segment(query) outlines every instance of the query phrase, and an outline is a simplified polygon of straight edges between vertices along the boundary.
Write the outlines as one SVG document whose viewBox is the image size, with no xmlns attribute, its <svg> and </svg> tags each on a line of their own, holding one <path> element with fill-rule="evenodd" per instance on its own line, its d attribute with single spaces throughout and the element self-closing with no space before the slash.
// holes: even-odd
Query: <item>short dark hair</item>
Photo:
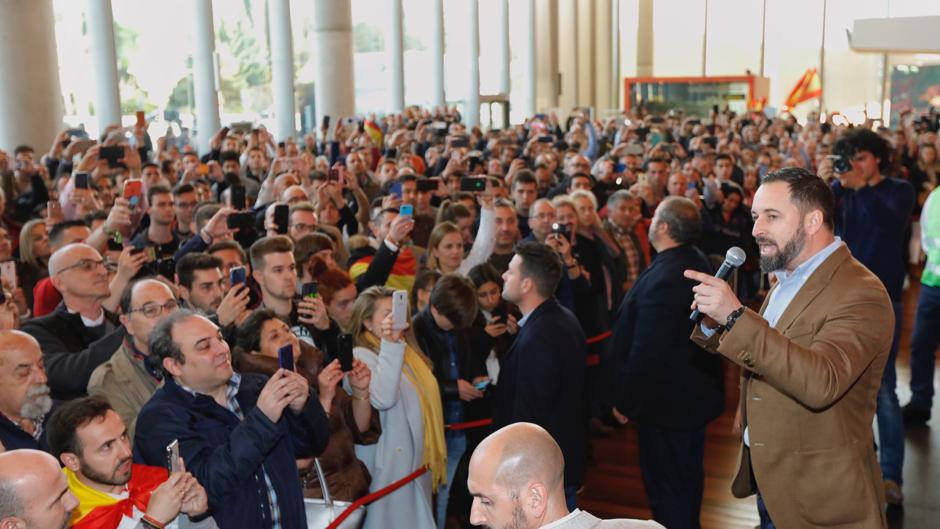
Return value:
<svg viewBox="0 0 940 529">
<path fill-rule="evenodd" d="M 172 193 L 174 197 L 178 197 L 183 194 L 190 193 L 195 193 L 195 188 L 191 184 L 187 183 L 182 183 L 173 188 Z"/>
<path fill-rule="evenodd" d="M 240 164 L 240 156 L 237 152 L 233 151 L 223 151 L 219 153 L 219 158 L 218 160 L 220 165 L 222 165 L 226 162 L 230 161 L 234 161 Z"/>
<path fill-rule="evenodd" d="M 14 152 L 14 156 L 18 155 L 25 152 L 34 153 L 35 151 L 33 147 L 25 144 L 22 144 L 15 147 Z"/>
<path fill-rule="evenodd" d="M 58 459 L 62 453 L 68 452 L 78 454 L 82 452 L 82 447 L 76 435 L 77 429 L 96 419 L 104 417 L 108 412 L 114 410 L 106 398 L 98 396 L 90 396 L 68 401 L 57 408 L 50 418 L 47 424 L 47 440 L 51 454 Z"/>
<path fill-rule="evenodd" d="M 268 255 L 274 253 L 289 253 L 293 255 L 294 245 L 292 241 L 289 237 L 282 235 L 277 235 L 273 236 L 267 236 L 259 239 L 252 244 L 249 251 L 251 265 L 253 270 L 262 271 L 265 267 L 264 259 Z"/>
<path fill-rule="evenodd" d="M 152 330 L 148 340 L 151 360 L 154 367 L 162 373 L 164 377 L 169 376 L 163 366 L 163 360 L 170 357 L 180 364 L 186 363 L 180 345 L 173 340 L 172 332 L 174 327 L 183 321 L 199 316 L 195 311 L 181 308 L 163 317 Z"/>
<path fill-rule="evenodd" d="M 734 163 L 733 159 L 729 154 L 725 153 L 720 153 L 715 156 L 715 161 L 716 165 L 719 160 L 726 160 L 732 163 L 733 164 Z"/>
<path fill-rule="evenodd" d="M 467 275 L 477 288 L 488 282 L 493 282 L 502 288 L 503 282 L 498 270 L 491 264 L 486 262 L 474 266 L 469 271 Z"/>
<path fill-rule="evenodd" d="M 81 227 L 88 228 L 88 224 L 83 220 L 74 220 L 68 220 L 57 223 L 53 226 L 48 235 L 51 245 L 57 245 L 58 240 L 65 230 L 76 227 Z"/>
<path fill-rule="evenodd" d="M 192 289 L 192 284 L 195 278 L 195 272 L 198 270 L 222 269 L 223 263 L 220 258 L 206 253 L 197 252 L 193 252 L 185 255 L 177 261 L 175 270 L 179 284 L 188 290 Z"/>
<path fill-rule="evenodd" d="M 469 279 L 459 274 L 445 274 L 436 283 L 430 295 L 429 305 L 434 307 L 436 311 L 445 317 L 454 325 L 455 329 L 465 329 L 470 327 L 478 312 L 476 288 Z"/>
<path fill-rule="evenodd" d="M 246 253 L 243 247 L 237 242 L 233 240 L 224 240 L 220 241 L 216 241 L 204 251 L 208 254 L 212 255 L 219 251 L 230 250 L 236 251 L 239 255 L 242 263 L 247 263 L 248 261 Z"/>
<path fill-rule="evenodd" d="M 667 232 L 670 238 L 679 245 L 692 244 L 700 238 L 702 230 L 700 213 L 694 202 L 684 197 L 673 196 L 665 198 L 657 208 L 658 219 L 667 226 Z"/>
<path fill-rule="evenodd" d="M 208 222 L 222 207 L 220 204 L 213 202 L 207 202 L 199 205 L 196 209 L 193 217 L 193 221 L 197 227 L 197 232 L 201 230 Z"/>
<path fill-rule="evenodd" d="M 152 162 L 146 162 L 142 164 L 141 169 L 141 170 L 145 169 L 149 167 L 153 167 L 159 171 L 160 168 L 156 163 Z"/>
<path fill-rule="evenodd" d="M 532 241 L 522 241 L 515 246 L 514 253 L 522 259 L 520 269 L 522 277 L 531 279 L 535 284 L 537 293 L 542 297 L 547 298 L 553 295 L 562 276 L 562 264 L 561 259 L 555 251 L 546 245 Z"/>
<path fill-rule="evenodd" d="M 131 309 L 133 289 L 139 284 L 144 281 L 156 281 L 162 284 L 166 284 L 155 276 L 145 276 L 133 280 L 129 283 L 126 286 L 122 292 L 119 301 L 119 306 L 123 314 L 127 314 Z"/>
<path fill-rule="evenodd" d="M 834 230 L 835 200 L 831 189 L 821 178 L 805 169 L 801 168 L 785 168 L 766 174 L 761 180 L 761 185 L 774 182 L 783 182 L 788 185 L 791 201 L 803 215 L 814 209 L 822 210 L 824 224 L 831 230 Z"/>
<path fill-rule="evenodd" d="M 527 169 L 522 169 L 515 176 L 511 187 L 514 191 L 518 184 L 529 184 L 537 186 L 538 182 L 533 172 Z"/>
<path fill-rule="evenodd" d="M 865 151 L 869 152 L 874 156 L 879 159 L 879 170 L 886 171 L 890 166 L 891 150 L 888 142 L 878 134 L 866 128 L 857 127 L 851 129 L 846 132 L 837 140 L 833 146 L 833 153 Z"/>
<path fill-rule="evenodd" d="M 156 195 L 172 195 L 170 188 L 164 185 L 157 184 L 152 186 L 148 187 L 147 192 L 147 198 L 148 202 L 152 207 L 153 201 L 153 197 Z"/>
<path fill-rule="evenodd" d="M 239 358 L 242 354 L 259 351 L 260 347 L 262 327 L 265 322 L 279 318 L 272 309 L 264 308 L 258 308 L 251 312 L 247 318 L 238 326 L 237 335 L 237 339 L 234 351 L 238 351 L 235 355 L 236 365 Z"/>
</svg>

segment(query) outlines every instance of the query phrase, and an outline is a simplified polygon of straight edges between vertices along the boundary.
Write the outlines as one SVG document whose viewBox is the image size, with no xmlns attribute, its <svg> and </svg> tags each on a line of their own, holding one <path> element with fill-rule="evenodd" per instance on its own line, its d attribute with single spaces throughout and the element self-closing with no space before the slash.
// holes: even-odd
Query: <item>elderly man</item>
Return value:
<svg viewBox="0 0 940 529">
<path fill-rule="evenodd" d="M 119 326 L 118 317 L 103 308 L 102 301 L 110 296 L 109 273 L 99 252 L 86 244 L 79 243 L 65 246 L 51 255 L 48 266 L 52 283 L 62 296 L 63 300 L 51 314 L 28 321 L 23 326 L 23 331 L 33 336 L 38 342 L 43 353 L 53 398 L 65 400 L 85 395 L 89 378 L 94 369 L 108 360 L 120 345 L 124 337 L 124 330 Z"/>
<path fill-rule="evenodd" d="M 49 454 L 35 450 L 13 450 L 0 455 L 0 527 L 7 528 L 54 529 L 64 529 L 68 527 L 72 512 L 78 505 L 78 501 L 68 488 L 66 477 L 60 470 L 58 462 Z"/>
<path fill-rule="evenodd" d="M 162 373 L 158 370 L 149 357 L 148 337 L 150 332 L 165 314 L 171 313 L 179 307 L 173 291 L 161 280 L 145 278 L 128 285 L 122 294 L 120 302 L 122 314 L 119 319 L 126 330 L 127 337 L 110 359 L 93 371 L 88 384 L 88 394 L 106 397 L 127 427 L 129 439 L 133 439 L 138 413 L 162 381 Z"/>
<path fill-rule="evenodd" d="M 561 450 L 551 435 L 541 427 L 530 423 L 516 423 L 496 431 L 481 442 L 472 455 L 469 466 L 468 488 L 473 498 L 470 520 L 474 525 L 512 529 L 533 529 L 550 526 L 555 529 L 663 529 L 657 522 L 622 519 L 602 521 L 579 508 L 570 513 L 565 500 L 564 485 L 564 458 Z"/>
<path fill-rule="evenodd" d="M 11 330 L 0 332 L 0 443 L 8 450 L 27 448 L 32 449 L 46 449 L 44 424 L 53 403 L 49 395 L 49 390 L 39 345 L 34 338 L 20 331 Z"/>
<path fill-rule="evenodd" d="M 275 527 L 291 528 L 305 526 L 302 492 L 297 475 L 296 459 L 320 454 L 326 446 L 329 434 L 328 419 L 317 398 L 309 399 L 310 390 L 305 379 L 294 371 L 279 369 L 270 379 L 260 375 L 234 373 L 229 346 L 221 337 L 219 328 L 207 318 L 183 309 L 164 318 L 152 331 L 149 339 L 151 355 L 164 373 L 164 383 L 141 410 L 134 445 L 134 461 L 161 466 L 166 460 L 166 446 L 179 439 L 179 450 L 188 470 L 206 487 L 209 505 L 220 528 Z"/>
</svg>

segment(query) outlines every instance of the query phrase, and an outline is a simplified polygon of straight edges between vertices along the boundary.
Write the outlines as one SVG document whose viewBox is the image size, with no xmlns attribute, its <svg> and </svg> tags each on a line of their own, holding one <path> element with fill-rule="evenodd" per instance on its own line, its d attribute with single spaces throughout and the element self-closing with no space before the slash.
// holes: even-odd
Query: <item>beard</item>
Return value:
<svg viewBox="0 0 940 529">
<path fill-rule="evenodd" d="M 45 384 L 31 386 L 27 391 L 26 398 L 20 410 L 20 416 L 33 420 L 38 420 L 45 416 L 51 409 L 53 402 L 50 396 L 50 388 Z"/>
<path fill-rule="evenodd" d="M 511 522 L 507 525 L 497 528 L 487 525 L 481 526 L 485 529 L 529 529 L 523 509 L 517 500 L 514 505 Z"/>
<path fill-rule="evenodd" d="M 757 237 L 756 241 L 758 245 L 771 244 L 778 249 L 775 255 L 760 255 L 760 267 L 763 273 L 769 273 L 780 270 L 785 269 L 790 262 L 803 250 L 806 240 L 806 236 L 801 224 L 794 235 L 784 246 L 782 251 L 775 242 L 768 238 L 764 237 Z"/>
<path fill-rule="evenodd" d="M 84 460 L 79 459 L 80 471 L 86 478 L 96 483 L 113 486 L 123 486 L 127 484 L 131 476 L 130 470 L 125 473 L 119 474 L 117 469 L 128 462 L 133 460 L 131 458 L 127 458 L 120 461 L 110 475 L 100 472 L 88 466 Z"/>
</svg>

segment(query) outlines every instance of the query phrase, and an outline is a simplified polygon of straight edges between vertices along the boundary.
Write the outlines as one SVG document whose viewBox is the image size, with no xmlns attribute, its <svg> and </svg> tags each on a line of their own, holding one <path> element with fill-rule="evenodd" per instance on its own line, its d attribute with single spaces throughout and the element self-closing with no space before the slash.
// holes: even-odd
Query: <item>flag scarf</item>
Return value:
<svg viewBox="0 0 940 529">
<path fill-rule="evenodd" d="M 132 517 L 135 506 L 140 512 L 146 512 L 152 491 L 169 478 L 169 473 L 165 468 L 133 464 L 131 478 L 127 485 L 128 497 L 124 499 L 118 499 L 111 495 L 94 489 L 85 484 L 69 469 L 64 469 L 70 491 L 75 495 L 79 502 L 79 506 L 73 512 L 69 527 L 80 529 L 114 529 L 120 524 L 123 516 Z"/>
<path fill-rule="evenodd" d="M 394 264 L 385 284 L 388 288 L 399 290 L 405 290 L 410 292 L 414 284 L 415 275 L 417 270 L 417 261 L 411 249 L 406 247 L 402 249 Z M 350 277 L 355 280 L 359 276 L 366 272 L 374 256 L 369 255 L 362 258 L 354 262 L 349 271 Z"/>
</svg>

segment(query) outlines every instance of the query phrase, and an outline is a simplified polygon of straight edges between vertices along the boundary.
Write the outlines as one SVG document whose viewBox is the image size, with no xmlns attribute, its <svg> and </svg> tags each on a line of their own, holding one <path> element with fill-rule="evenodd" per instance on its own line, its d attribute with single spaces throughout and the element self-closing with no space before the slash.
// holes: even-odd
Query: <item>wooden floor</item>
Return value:
<svg viewBox="0 0 940 529">
<path fill-rule="evenodd" d="M 584 489 L 578 497 L 578 507 L 602 518 L 626 517 L 648 519 L 651 515 L 639 469 L 636 432 L 632 425 L 626 425 L 608 438 L 593 439 L 593 462 L 588 466 Z M 739 440 L 730 433 L 738 391 L 735 367 L 726 364 L 726 412 L 708 427 L 705 454 L 706 479 L 701 519 L 703 529 L 752 529 L 759 524 L 754 498 L 736 499 L 730 494 L 730 484 L 735 468 Z M 903 489 L 905 500 L 903 509 L 892 509 L 887 513 L 891 529 L 913 529 L 940 528 L 940 416 L 940 394 L 935 398 L 934 414 L 929 428 L 907 431 Z M 916 284 L 905 290 L 902 338 L 898 359 L 898 395 L 902 405 L 909 400 L 909 346 L 917 300 L 918 288 Z M 934 383 L 940 388 L 940 375 Z"/>
</svg>

